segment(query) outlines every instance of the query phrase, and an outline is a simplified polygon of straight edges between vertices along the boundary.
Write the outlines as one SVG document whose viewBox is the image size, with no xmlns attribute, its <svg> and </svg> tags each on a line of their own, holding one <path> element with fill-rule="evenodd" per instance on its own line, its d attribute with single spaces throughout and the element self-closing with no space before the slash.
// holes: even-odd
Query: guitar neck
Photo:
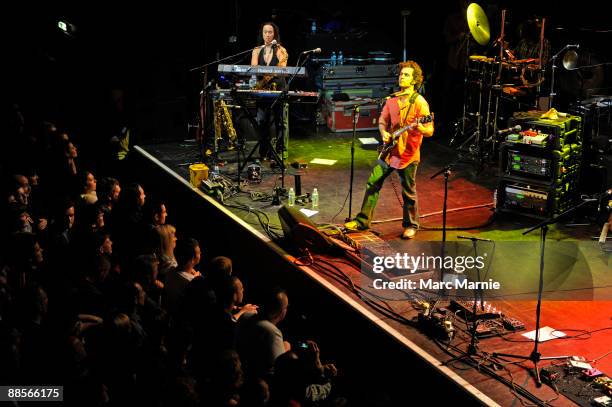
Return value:
<svg viewBox="0 0 612 407">
<path fill-rule="evenodd" d="M 393 139 L 397 139 L 403 133 L 415 127 L 417 125 L 415 124 L 409 124 L 393 132 Z"/>
</svg>

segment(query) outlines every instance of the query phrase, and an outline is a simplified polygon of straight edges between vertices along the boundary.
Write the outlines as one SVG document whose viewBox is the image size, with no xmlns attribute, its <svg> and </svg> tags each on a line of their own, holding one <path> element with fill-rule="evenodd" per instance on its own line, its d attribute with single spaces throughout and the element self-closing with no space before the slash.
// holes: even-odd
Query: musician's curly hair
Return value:
<svg viewBox="0 0 612 407">
<path fill-rule="evenodd" d="M 417 62 L 411 60 L 399 63 L 399 73 L 404 68 L 413 68 L 413 79 L 414 89 L 417 90 L 420 88 L 423 82 L 423 73 L 421 68 Z"/>
</svg>

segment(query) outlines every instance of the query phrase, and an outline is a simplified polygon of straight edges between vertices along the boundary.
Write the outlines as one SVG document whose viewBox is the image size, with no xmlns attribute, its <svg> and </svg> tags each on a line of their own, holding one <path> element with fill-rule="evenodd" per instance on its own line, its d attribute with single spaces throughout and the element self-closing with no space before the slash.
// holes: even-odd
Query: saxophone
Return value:
<svg viewBox="0 0 612 407">
<path fill-rule="evenodd" d="M 231 150 L 235 148 L 236 144 L 237 134 L 235 129 L 233 123 L 232 117 L 228 107 L 224 100 L 218 100 L 214 102 L 215 118 L 214 124 L 215 130 L 215 140 L 221 140 L 223 137 L 222 133 L 224 128 L 229 138 L 228 143 L 228 149 Z"/>
</svg>

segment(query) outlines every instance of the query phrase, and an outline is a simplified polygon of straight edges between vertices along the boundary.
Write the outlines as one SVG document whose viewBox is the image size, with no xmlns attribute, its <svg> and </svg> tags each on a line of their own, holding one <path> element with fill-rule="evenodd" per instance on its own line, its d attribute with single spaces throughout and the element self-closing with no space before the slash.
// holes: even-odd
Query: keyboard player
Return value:
<svg viewBox="0 0 612 407">
<path fill-rule="evenodd" d="M 280 156 L 281 153 L 286 157 L 285 147 L 288 136 L 288 106 L 278 103 L 271 110 L 270 102 L 260 101 L 257 106 L 257 115 L 258 129 L 260 141 L 259 150 L 260 160 L 265 161 L 271 158 L 270 146 L 272 140 L 276 140 L 276 149 Z M 269 66 L 287 66 L 288 54 L 286 50 L 281 44 L 278 26 L 272 22 L 266 22 L 261 25 L 260 33 L 263 43 L 252 50 L 251 65 L 256 66 L 262 65 Z M 265 75 L 259 78 L 255 86 L 257 89 L 282 90 L 286 85 L 285 78 L 269 75 Z"/>
</svg>

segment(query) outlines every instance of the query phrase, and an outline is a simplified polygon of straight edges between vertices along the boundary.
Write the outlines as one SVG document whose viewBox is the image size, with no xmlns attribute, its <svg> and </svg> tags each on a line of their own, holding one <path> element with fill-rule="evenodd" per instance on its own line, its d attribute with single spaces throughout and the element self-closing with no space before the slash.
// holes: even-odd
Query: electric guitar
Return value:
<svg viewBox="0 0 612 407">
<path fill-rule="evenodd" d="M 417 127 L 419 123 L 424 124 L 433 121 L 434 114 L 432 113 L 429 115 L 420 117 L 415 121 L 394 131 L 391 135 L 389 142 L 382 144 L 379 148 L 379 154 L 378 159 L 384 161 L 395 147 L 401 135 L 406 131 L 411 130 L 416 127 Z"/>
</svg>

